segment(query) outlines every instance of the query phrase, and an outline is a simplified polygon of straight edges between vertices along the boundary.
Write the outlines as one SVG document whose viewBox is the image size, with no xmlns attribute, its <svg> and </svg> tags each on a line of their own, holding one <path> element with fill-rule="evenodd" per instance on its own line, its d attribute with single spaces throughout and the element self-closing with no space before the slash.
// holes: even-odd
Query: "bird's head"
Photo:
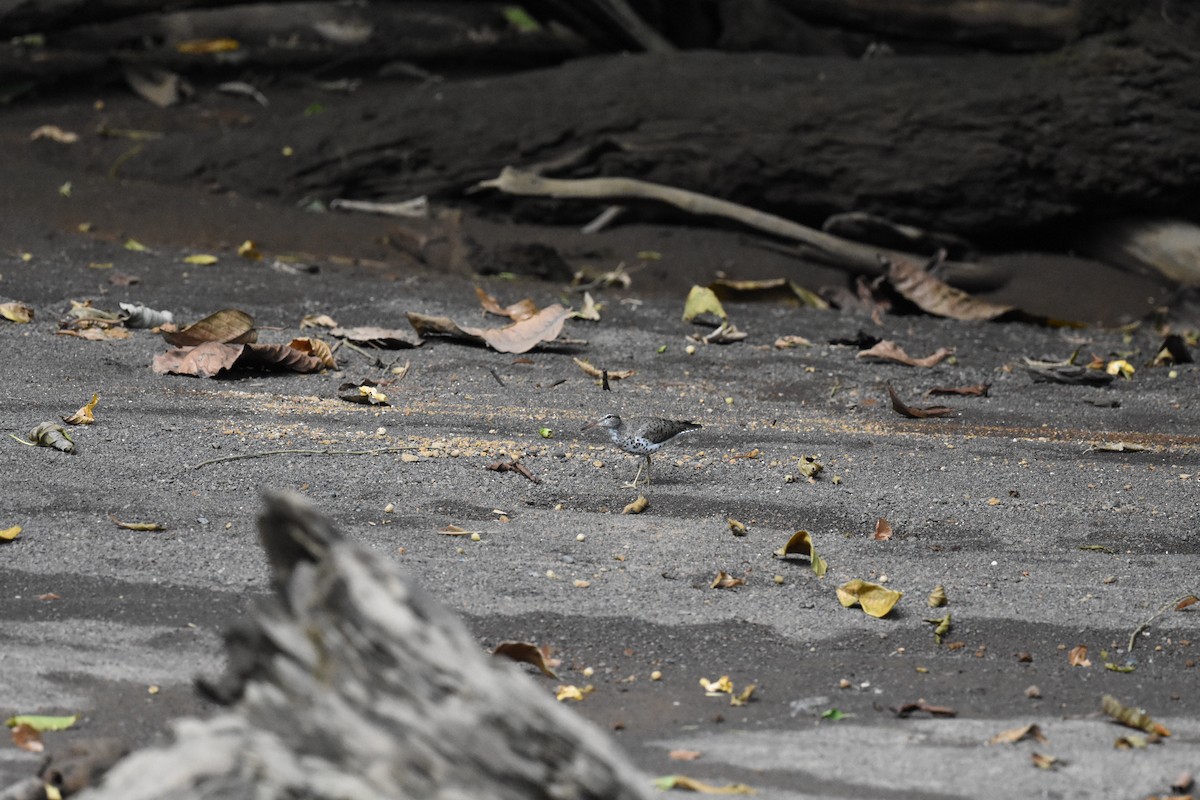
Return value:
<svg viewBox="0 0 1200 800">
<path fill-rule="evenodd" d="M 615 429 L 619 428 L 622 424 L 621 418 L 615 414 L 608 414 L 586 425 L 581 429 L 584 431 L 596 428 L 600 428 Z"/>
</svg>

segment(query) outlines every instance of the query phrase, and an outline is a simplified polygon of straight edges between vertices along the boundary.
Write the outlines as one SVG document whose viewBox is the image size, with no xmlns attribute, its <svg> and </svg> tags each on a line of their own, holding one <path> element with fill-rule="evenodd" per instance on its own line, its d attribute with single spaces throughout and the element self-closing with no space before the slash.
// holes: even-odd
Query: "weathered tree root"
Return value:
<svg viewBox="0 0 1200 800">
<path fill-rule="evenodd" d="M 486 656 L 459 619 L 416 586 L 397 566 L 346 541 L 309 504 L 293 495 L 270 495 L 258 525 L 272 571 L 275 596 L 253 607 L 245 622 L 228 636 L 229 671 L 215 691 L 233 704 L 230 709 L 206 721 L 184 720 L 176 725 L 174 742 L 165 748 L 141 750 L 118 763 L 97 787 L 79 795 L 94 800 L 158 800 L 162 798 L 474 798 L 549 799 L 646 798 L 650 786 L 611 741 L 558 703 L 513 664 Z"/>
</svg>

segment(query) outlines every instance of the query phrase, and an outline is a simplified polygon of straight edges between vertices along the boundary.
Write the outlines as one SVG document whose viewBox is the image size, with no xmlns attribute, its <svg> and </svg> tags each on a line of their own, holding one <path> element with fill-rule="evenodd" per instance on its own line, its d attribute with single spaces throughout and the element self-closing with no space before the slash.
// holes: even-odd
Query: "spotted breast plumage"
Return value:
<svg viewBox="0 0 1200 800">
<path fill-rule="evenodd" d="M 681 435 L 700 429 L 701 425 L 689 421 L 673 420 L 655 417 L 626 421 L 616 414 L 609 414 L 584 426 L 583 431 L 597 428 L 604 429 L 614 444 L 626 453 L 642 457 L 637 474 L 629 487 L 639 486 L 639 480 L 644 467 L 646 474 L 645 484 L 649 485 L 650 481 L 649 471 L 651 455 Z"/>
</svg>

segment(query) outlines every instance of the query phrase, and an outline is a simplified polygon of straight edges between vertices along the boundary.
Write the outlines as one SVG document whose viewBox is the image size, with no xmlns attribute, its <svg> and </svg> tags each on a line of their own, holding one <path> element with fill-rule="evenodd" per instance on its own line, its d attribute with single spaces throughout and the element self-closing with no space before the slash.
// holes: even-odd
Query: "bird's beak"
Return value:
<svg viewBox="0 0 1200 800">
<path fill-rule="evenodd" d="M 593 422 L 588 423 L 581 428 L 581 432 L 589 430 L 594 428 L 598 426 L 597 422 L 593 421 Z"/>
</svg>

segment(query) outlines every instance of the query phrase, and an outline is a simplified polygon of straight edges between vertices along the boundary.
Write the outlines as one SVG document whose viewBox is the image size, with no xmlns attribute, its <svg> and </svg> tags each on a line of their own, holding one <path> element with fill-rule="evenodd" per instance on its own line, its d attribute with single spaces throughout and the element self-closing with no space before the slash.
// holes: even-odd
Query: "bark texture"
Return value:
<svg viewBox="0 0 1200 800">
<path fill-rule="evenodd" d="M 648 783 L 605 736 L 555 702 L 545 685 L 537 686 L 513 664 L 486 656 L 459 620 L 420 589 L 392 563 L 341 539 L 329 522 L 296 496 L 271 496 L 260 522 L 261 537 L 273 571 L 276 597 L 252 610 L 244 627 L 229 637 L 230 670 L 220 691 L 235 702 L 230 711 L 209 720 L 180 722 L 171 746 L 137 752 L 114 767 L 100 786 L 79 796 L 93 800 L 236 798 L 487 798 L 569 800 L 648 797 Z"/>
</svg>

